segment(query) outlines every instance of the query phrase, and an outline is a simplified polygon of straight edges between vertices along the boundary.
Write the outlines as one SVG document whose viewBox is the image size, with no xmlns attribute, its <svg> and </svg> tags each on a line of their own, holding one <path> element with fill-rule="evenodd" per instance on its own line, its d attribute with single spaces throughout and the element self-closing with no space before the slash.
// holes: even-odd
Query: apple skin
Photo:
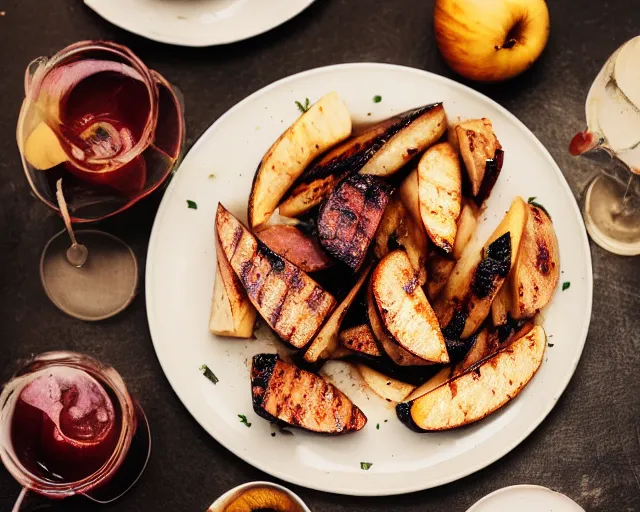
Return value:
<svg viewBox="0 0 640 512">
<path fill-rule="evenodd" d="M 521 73 L 530 67 L 542 52 L 548 40 L 550 23 L 549 14 L 545 0 L 436 0 L 434 10 L 434 27 L 437 44 L 447 64 L 456 72 L 466 78 L 482 82 L 494 82 L 509 79 Z"/>
</svg>

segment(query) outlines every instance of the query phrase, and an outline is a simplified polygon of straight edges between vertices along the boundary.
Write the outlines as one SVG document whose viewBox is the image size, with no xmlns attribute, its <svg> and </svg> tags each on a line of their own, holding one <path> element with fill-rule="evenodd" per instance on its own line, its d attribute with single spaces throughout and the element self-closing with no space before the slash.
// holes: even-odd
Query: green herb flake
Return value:
<svg viewBox="0 0 640 512">
<path fill-rule="evenodd" d="M 197 210 L 198 207 L 196 202 L 191 200 L 186 200 L 188 208 L 191 209 Z"/>
<path fill-rule="evenodd" d="M 248 421 L 246 416 L 242 414 L 238 414 L 241 424 L 242 423 L 248 427 L 251 427 L 251 423 L 249 422 Z"/>
<path fill-rule="evenodd" d="M 305 98 L 305 101 L 303 105 L 300 101 L 295 101 L 297 108 L 301 111 L 299 112 L 304 113 L 308 111 L 310 107 L 310 102 L 309 98 Z"/>
<path fill-rule="evenodd" d="M 564 281 L 562 285 L 562 291 L 564 291 L 570 288 L 571 283 L 568 281 Z"/>
<path fill-rule="evenodd" d="M 369 470 L 373 464 L 374 463 L 366 462 L 360 462 L 360 466 L 362 470 Z"/>
<path fill-rule="evenodd" d="M 540 209 L 551 219 L 551 216 L 546 208 L 535 200 L 538 198 L 534 196 L 530 197 L 529 197 L 527 202 L 531 205 Z"/>
<path fill-rule="evenodd" d="M 209 174 L 208 178 L 210 179 L 214 179 L 216 177 L 215 174 L 211 173 L 213 174 Z"/>
<path fill-rule="evenodd" d="M 217 377 L 206 364 L 202 364 L 199 368 L 203 375 L 208 379 L 214 384 L 216 384 L 220 381 Z"/>
<path fill-rule="evenodd" d="M 373 102 L 376 103 L 380 103 L 382 101 L 382 97 L 379 95 L 375 95 L 373 98 Z"/>
<path fill-rule="evenodd" d="M 376 425 L 376 429 L 379 430 L 380 429 L 380 425 L 378 422 Z"/>
</svg>

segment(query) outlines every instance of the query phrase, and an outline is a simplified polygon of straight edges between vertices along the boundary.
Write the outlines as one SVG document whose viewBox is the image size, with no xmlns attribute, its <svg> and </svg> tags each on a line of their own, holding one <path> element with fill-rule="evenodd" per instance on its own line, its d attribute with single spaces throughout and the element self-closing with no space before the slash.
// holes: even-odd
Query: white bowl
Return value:
<svg viewBox="0 0 640 512">
<path fill-rule="evenodd" d="M 300 497 L 290 490 L 280 485 L 264 481 L 255 481 L 246 483 L 231 489 L 218 498 L 209 508 L 207 512 L 222 512 L 227 505 L 242 492 L 253 487 L 266 487 L 275 489 L 284 493 L 290 497 L 300 508 L 304 512 L 311 512 L 308 506 L 304 503 Z"/>
</svg>

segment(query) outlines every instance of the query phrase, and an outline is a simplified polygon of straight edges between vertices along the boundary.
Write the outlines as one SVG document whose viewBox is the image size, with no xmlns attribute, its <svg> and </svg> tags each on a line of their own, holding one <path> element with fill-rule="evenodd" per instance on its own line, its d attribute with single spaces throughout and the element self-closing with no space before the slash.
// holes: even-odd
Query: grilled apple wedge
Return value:
<svg viewBox="0 0 640 512">
<path fill-rule="evenodd" d="M 419 284 L 424 285 L 427 278 L 427 274 L 425 265 L 427 258 L 427 239 L 425 231 L 422 225 L 417 224 L 400 199 L 398 195 L 394 194 L 389 201 L 379 225 L 375 237 L 374 253 L 377 258 L 382 258 L 392 251 L 401 248 L 405 250 L 417 275 Z"/>
<path fill-rule="evenodd" d="M 458 219 L 461 211 L 462 189 L 462 176 L 458 156 L 449 143 L 445 142 L 433 146 L 426 151 L 420 160 L 418 166 L 418 189 L 421 217 L 427 232 L 432 242 L 446 254 L 452 254 L 457 231 Z"/>
<path fill-rule="evenodd" d="M 418 171 L 417 167 L 411 171 L 402 182 L 397 193 L 401 201 L 417 224 L 423 226 L 422 217 L 420 211 L 419 190 Z"/>
<path fill-rule="evenodd" d="M 403 348 L 416 356 L 433 363 L 448 363 L 449 359 L 443 336 L 437 319 L 423 291 L 419 286 L 409 259 L 404 251 L 398 250 L 391 253 L 383 258 L 373 272 L 372 279 L 373 294 L 381 317 L 385 326 L 389 332 Z"/>
<path fill-rule="evenodd" d="M 333 312 L 329 318 L 322 327 L 308 348 L 304 355 L 304 360 L 309 363 L 314 363 L 320 360 L 329 358 L 338 345 L 339 338 L 338 338 L 340 326 L 349 308 L 352 304 L 368 275 L 370 270 L 369 266 L 362 274 L 354 286 L 340 304 Z"/>
<path fill-rule="evenodd" d="M 435 312 L 441 325 L 445 327 L 446 336 L 453 339 L 470 337 L 480 326 L 489 314 L 492 302 L 498 293 L 510 271 L 519 249 L 527 213 L 526 203 L 519 197 L 515 197 L 507 214 L 489 238 L 482 250 L 468 249 L 458 261 L 450 278 L 434 305 Z"/>
<path fill-rule="evenodd" d="M 433 364 L 412 354 L 400 346 L 396 340 L 388 333 L 380 317 L 376 302 L 373 294 L 372 283 L 370 282 L 367 292 L 367 312 L 369 321 L 372 331 L 382 350 L 394 364 L 404 367 L 411 366 L 425 366 Z"/>
<path fill-rule="evenodd" d="M 357 365 L 358 371 L 367 385 L 379 396 L 389 402 L 401 402 L 415 389 L 414 385 L 400 381 L 385 375 L 365 365 Z"/>
<path fill-rule="evenodd" d="M 524 388 L 539 369 L 545 351 L 546 339 L 544 331 L 541 326 L 536 326 L 526 335 L 468 369 L 460 375 L 449 380 L 419 398 L 397 405 L 397 411 L 399 418 L 413 428 L 422 431 L 439 431 L 460 427 L 480 420 L 501 407 L 516 396 Z"/>
<path fill-rule="evenodd" d="M 261 225 L 267 221 L 284 195 L 311 162 L 324 152 L 345 139 L 351 134 L 352 124 L 348 109 L 337 93 L 333 92 L 324 96 L 296 120 L 278 139 L 267 152 L 259 166 L 254 178 L 249 200 L 248 215 L 249 223 L 252 228 Z"/>
<path fill-rule="evenodd" d="M 447 126 L 446 115 L 441 102 L 413 110 L 400 115 L 401 120 L 394 126 L 393 130 L 388 130 L 387 139 L 360 170 L 361 174 L 380 176 L 390 176 L 399 170 L 409 161 L 439 139 L 445 133 Z"/>
<path fill-rule="evenodd" d="M 364 260 L 369 246 L 375 234 L 390 196 L 391 189 L 384 181 L 372 176 L 365 176 L 356 174 L 343 181 L 329 197 L 320 210 L 318 218 L 318 233 L 320 241 L 327 252 L 354 270 L 358 269 Z"/>
<path fill-rule="evenodd" d="M 267 246 L 260 242 L 229 212 L 219 203 L 216 218 L 216 227 L 222 249 L 235 273 L 244 287 L 250 300 L 270 326 L 281 338 L 297 348 L 305 346 L 313 337 L 328 315 L 336 305 L 336 300 L 306 274 L 294 265 L 272 251 Z"/>
<path fill-rule="evenodd" d="M 368 420 L 362 411 L 347 398 L 341 391 L 318 375 L 302 370 L 294 365 L 281 361 L 276 354 L 259 354 L 253 357 L 251 372 L 251 384 L 253 408 L 258 415 L 270 421 L 315 432 L 330 434 L 341 434 L 361 430 Z"/>
<path fill-rule="evenodd" d="M 243 338 L 248 338 L 252 337 L 257 312 L 248 297 L 238 278 L 231 267 L 216 235 L 216 247 L 217 263 L 209 327 L 210 331 L 215 335 Z"/>
<path fill-rule="evenodd" d="M 279 206 L 280 214 L 291 217 L 297 217 L 307 212 L 324 201 L 340 181 L 349 175 L 358 171 L 394 132 L 393 126 L 401 122 L 401 117 L 394 117 L 377 124 L 358 136 L 351 138 L 334 148 L 304 171 L 291 191 Z"/>
<path fill-rule="evenodd" d="M 298 267 L 305 272 L 315 272 L 327 269 L 335 263 L 326 253 L 315 239 L 306 235 L 294 226 L 281 224 L 270 226 L 258 232 L 255 234 L 269 249 L 283 257 Z"/>
<path fill-rule="evenodd" d="M 376 340 L 369 325 L 364 324 L 349 328 L 339 333 L 339 340 L 344 347 L 356 353 L 374 357 L 381 357 L 382 355 L 377 345 Z"/>
<path fill-rule="evenodd" d="M 512 272 L 510 287 L 511 291 L 511 316 L 515 319 L 529 318 L 533 316 L 550 301 L 557 286 L 560 272 L 559 250 L 557 238 L 550 217 L 540 208 L 528 203 L 528 215 L 517 260 Z"/>
<path fill-rule="evenodd" d="M 455 127 L 456 135 L 461 156 L 465 166 L 471 187 L 472 194 L 474 197 L 478 196 L 485 176 L 487 161 L 494 159 L 497 150 L 502 148 L 493 130 L 491 121 L 485 118 L 463 121 Z M 493 178 L 494 184 L 497 176 Z"/>
</svg>

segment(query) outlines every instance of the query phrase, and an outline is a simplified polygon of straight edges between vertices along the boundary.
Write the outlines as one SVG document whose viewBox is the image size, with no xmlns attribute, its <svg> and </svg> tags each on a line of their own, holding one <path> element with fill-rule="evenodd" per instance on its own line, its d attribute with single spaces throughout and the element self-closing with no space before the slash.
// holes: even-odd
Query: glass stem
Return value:
<svg viewBox="0 0 640 512">
<path fill-rule="evenodd" d="M 56 196 L 60 211 L 65 224 L 66 228 L 71 239 L 73 245 L 76 245 L 77 243 L 72 227 L 70 218 L 66 202 L 62 190 L 62 177 L 56 182 Z"/>
<path fill-rule="evenodd" d="M 21 506 L 27 494 L 28 490 L 26 487 L 23 487 L 12 509 L 12 512 L 19 512 Z"/>
</svg>

